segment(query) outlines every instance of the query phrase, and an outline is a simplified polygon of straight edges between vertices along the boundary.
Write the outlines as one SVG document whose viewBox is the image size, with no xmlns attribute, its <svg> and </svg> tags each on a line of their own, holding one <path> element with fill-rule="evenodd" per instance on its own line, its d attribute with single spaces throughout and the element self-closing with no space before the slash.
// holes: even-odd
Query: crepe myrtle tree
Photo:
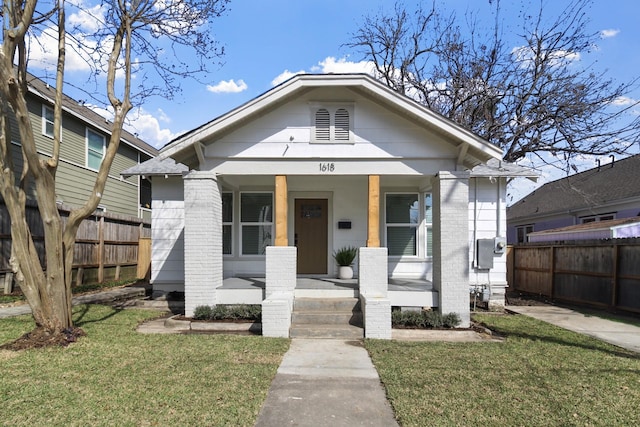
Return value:
<svg viewBox="0 0 640 427">
<path fill-rule="evenodd" d="M 630 94 L 640 86 L 638 77 L 624 83 L 617 83 L 593 62 L 585 64 L 588 53 L 596 50 L 601 37 L 599 33 L 588 33 L 589 0 L 571 0 L 556 16 L 545 12 L 550 2 L 521 2 L 517 20 L 505 24 L 500 0 L 488 0 L 480 5 L 491 8 L 493 13 L 491 21 L 482 23 L 472 13 L 466 13 L 462 22 L 455 14 L 446 12 L 436 0 L 428 7 L 410 11 L 404 3 L 398 2 L 392 10 L 365 17 L 346 45 L 360 52 L 373 64 L 376 76 L 392 88 L 412 98 L 458 123 L 501 148 L 507 161 L 515 162 L 530 154 L 538 163 L 556 159 L 563 169 L 573 165 L 574 158 L 583 154 L 602 155 L 625 152 L 640 137 L 640 118 L 632 113 L 639 105 Z"/>
<path fill-rule="evenodd" d="M 178 82 L 189 76 L 196 78 L 207 70 L 208 65 L 225 53 L 211 35 L 213 20 L 225 12 L 228 0 L 166 0 L 104 1 L 89 9 L 83 2 L 65 4 L 65 0 L 5 0 L 2 7 L 3 35 L 0 57 L 0 94 L 2 113 L 0 117 L 0 193 L 10 215 L 12 246 L 10 264 L 18 283 L 31 307 L 36 326 L 47 334 L 62 335 L 74 330 L 71 305 L 72 262 L 77 231 L 82 221 L 95 211 L 101 199 L 109 171 L 118 148 L 127 113 L 149 96 L 159 94 L 171 96 L 180 88 Z M 62 222 L 56 203 L 55 183 L 60 154 L 63 86 L 65 79 L 65 64 L 69 46 L 87 60 L 94 81 L 106 81 L 106 89 L 92 95 L 106 100 L 113 114 L 111 135 L 90 195 L 82 206 L 72 209 L 67 220 Z M 56 39 L 55 66 L 54 133 L 49 152 L 46 156 L 39 152 L 34 141 L 34 127 L 27 106 L 29 52 L 34 43 L 52 33 Z M 42 220 L 44 235 L 44 263 L 40 261 L 32 233 L 25 219 L 27 200 L 31 196 L 26 189 L 33 189 L 33 197 Z M 93 23 L 92 32 L 83 31 L 77 20 L 66 22 L 65 13 L 72 7 Z M 11 134 L 19 134 L 20 144 L 11 144 Z M 132 88 L 132 76 L 135 71 L 136 87 Z"/>
</svg>

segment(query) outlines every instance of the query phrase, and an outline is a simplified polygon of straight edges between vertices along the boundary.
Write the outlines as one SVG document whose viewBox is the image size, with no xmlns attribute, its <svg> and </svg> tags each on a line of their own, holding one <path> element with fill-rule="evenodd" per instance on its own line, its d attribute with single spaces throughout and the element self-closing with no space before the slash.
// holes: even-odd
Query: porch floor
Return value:
<svg viewBox="0 0 640 427">
<path fill-rule="evenodd" d="M 358 279 L 320 278 L 313 278 L 297 277 L 296 289 L 352 290 L 358 290 Z M 413 292 L 420 291 L 433 291 L 433 286 L 431 281 L 420 279 L 388 278 L 388 291 L 409 291 Z M 264 289 L 266 279 L 262 277 L 230 277 L 223 280 L 223 285 L 217 289 Z"/>
</svg>

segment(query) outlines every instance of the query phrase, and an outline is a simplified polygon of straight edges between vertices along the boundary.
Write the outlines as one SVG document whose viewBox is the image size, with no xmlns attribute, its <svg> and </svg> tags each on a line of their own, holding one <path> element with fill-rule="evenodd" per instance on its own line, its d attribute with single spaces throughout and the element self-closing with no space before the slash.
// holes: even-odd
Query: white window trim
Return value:
<svg viewBox="0 0 640 427">
<path fill-rule="evenodd" d="M 232 199 L 231 208 L 232 211 L 231 216 L 231 222 L 227 222 L 223 221 L 221 226 L 231 226 L 231 253 L 227 254 L 223 253 L 223 257 L 232 257 L 234 254 L 235 245 L 234 232 L 234 226 L 235 214 L 236 210 L 235 207 L 235 203 L 236 199 L 234 191 L 222 191 L 222 194 L 231 194 Z"/>
<path fill-rule="evenodd" d="M 384 198 L 384 233 L 385 245 L 388 249 L 388 238 L 387 233 L 389 227 L 411 227 L 415 228 L 416 234 L 416 253 L 413 255 L 387 255 L 391 259 L 399 260 L 406 259 L 412 259 L 423 258 L 425 254 L 421 254 L 423 245 L 420 243 L 422 238 L 426 238 L 426 236 L 422 236 L 421 230 L 424 218 L 424 214 L 422 205 L 423 200 L 419 191 L 390 191 L 385 193 Z M 418 195 L 419 213 L 418 223 L 395 223 L 391 224 L 387 222 L 387 195 Z"/>
<path fill-rule="evenodd" d="M 48 121 L 46 117 L 46 112 L 50 110 L 52 117 L 54 114 L 54 109 L 45 104 L 42 104 L 42 126 L 41 130 L 43 135 L 49 138 L 53 138 L 54 137 L 53 132 L 50 136 L 47 132 L 47 124 L 51 122 L 52 129 L 54 129 L 55 123 L 55 119 L 54 117 L 54 121 Z"/>
<path fill-rule="evenodd" d="M 421 214 L 421 221 L 422 227 L 420 228 L 424 230 L 424 236 L 421 238 L 424 243 L 424 258 L 429 259 L 433 258 L 433 196 L 431 192 L 423 192 L 421 194 L 422 200 L 420 205 L 422 210 L 425 210 Z M 426 212 L 426 203 L 427 195 L 431 196 L 431 209 L 432 221 L 427 223 Z M 429 256 L 428 245 L 428 230 L 431 229 L 432 233 L 432 254 Z"/>
<path fill-rule="evenodd" d="M 274 235 L 274 224 L 275 208 L 274 191 L 253 191 L 248 190 L 244 191 L 240 191 L 238 198 L 238 213 L 239 235 L 239 240 L 238 244 L 239 250 L 239 256 L 245 258 L 257 257 L 261 258 L 265 258 L 267 254 L 244 254 L 242 245 L 243 239 L 243 229 L 245 225 L 258 226 L 262 226 L 269 225 L 271 228 L 271 245 L 273 245 Z M 242 194 L 271 194 L 272 210 L 271 214 L 272 218 L 271 222 L 242 222 Z"/>
<path fill-rule="evenodd" d="M 101 164 L 104 159 L 105 154 L 106 150 L 106 137 L 102 134 L 86 126 L 85 137 L 85 163 L 86 167 L 90 170 L 97 171 L 100 169 L 92 168 L 89 164 L 89 134 L 90 132 L 101 137 L 102 139 L 102 151 Z"/>
<path fill-rule="evenodd" d="M 520 225 L 515 227 L 516 229 L 516 243 L 527 243 L 528 241 L 528 234 L 534 232 L 534 224 L 523 224 L 525 225 Z M 524 241 L 520 242 L 519 237 L 519 231 L 523 230 L 523 240 Z M 531 231 L 527 231 L 530 227 Z"/>
<path fill-rule="evenodd" d="M 352 102 L 309 102 L 311 122 L 310 131 L 311 131 L 310 140 L 311 143 L 322 144 L 354 144 L 354 116 L 355 104 Z M 322 109 L 326 109 L 329 113 L 330 119 L 329 140 L 323 140 L 316 139 L 316 112 Z M 349 115 L 349 134 L 347 140 L 336 140 L 335 124 L 336 112 L 341 109 L 343 109 L 347 111 Z"/>
</svg>

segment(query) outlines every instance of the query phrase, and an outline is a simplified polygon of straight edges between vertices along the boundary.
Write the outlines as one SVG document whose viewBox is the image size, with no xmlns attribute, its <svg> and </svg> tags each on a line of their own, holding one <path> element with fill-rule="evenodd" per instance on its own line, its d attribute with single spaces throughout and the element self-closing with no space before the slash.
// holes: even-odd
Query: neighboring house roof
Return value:
<svg viewBox="0 0 640 427">
<path fill-rule="evenodd" d="M 591 238 L 597 235 L 597 238 L 636 237 L 640 237 L 640 217 L 629 218 L 601 221 L 597 221 L 575 225 L 529 233 L 527 236 L 530 242 L 537 241 L 572 240 Z"/>
<path fill-rule="evenodd" d="M 550 182 L 535 190 L 507 209 L 507 218 L 511 221 L 526 218 L 565 213 L 601 206 L 640 197 L 640 155 L 636 155 L 554 181 Z"/>
<path fill-rule="evenodd" d="M 113 123 L 89 108 L 67 96 L 63 94 L 62 101 L 62 107 L 64 111 L 79 118 L 82 121 L 109 135 L 112 133 Z M 55 97 L 55 89 L 45 82 L 28 73 L 28 80 L 29 92 L 53 105 Z M 137 137 L 129 132 L 123 129 L 122 134 L 121 141 L 137 150 L 146 154 L 152 157 L 156 157 L 159 153 L 157 149 Z"/>
<path fill-rule="evenodd" d="M 459 150 L 458 164 L 463 164 L 470 169 L 491 159 L 502 159 L 501 149 L 434 111 L 397 92 L 366 74 L 299 74 L 235 109 L 177 138 L 161 149 L 160 157 L 170 157 L 187 164 L 193 163 L 201 154 L 202 144 L 241 126 L 249 120 L 261 116 L 286 102 L 302 95 L 311 89 L 325 87 L 345 87 L 357 94 L 373 100 L 391 110 L 395 110 L 404 117 L 446 136 L 448 141 Z"/>
<path fill-rule="evenodd" d="M 162 158 L 156 157 L 127 169 L 120 174 L 125 177 L 135 175 L 154 176 L 173 175 L 181 175 L 189 170 L 187 166 L 176 162 L 170 158 Z"/>
</svg>

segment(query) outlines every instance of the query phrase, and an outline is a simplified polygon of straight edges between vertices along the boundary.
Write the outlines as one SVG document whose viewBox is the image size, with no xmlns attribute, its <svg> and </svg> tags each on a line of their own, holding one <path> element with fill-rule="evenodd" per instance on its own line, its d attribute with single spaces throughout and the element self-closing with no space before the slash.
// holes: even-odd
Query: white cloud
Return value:
<svg viewBox="0 0 640 427">
<path fill-rule="evenodd" d="M 602 30 L 600 33 L 601 38 L 609 38 L 617 36 L 620 32 L 620 30 L 618 29 L 604 29 L 606 30 Z"/>
<path fill-rule="evenodd" d="M 162 127 L 160 122 L 167 124 L 171 122 L 170 118 L 160 108 L 155 114 L 151 114 L 140 107 L 129 112 L 125 121 L 124 129 L 133 134 L 150 145 L 160 148 L 173 139 L 180 133 L 173 133 L 170 129 Z M 110 106 L 106 108 L 99 107 L 94 105 L 86 104 L 85 106 L 89 108 L 106 119 L 112 121 L 114 116 L 113 110 Z"/>
<path fill-rule="evenodd" d="M 243 80 L 239 80 L 236 83 L 233 79 L 226 81 L 222 81 L 215 85 L 208 85 L 207 90 L 214 93 L 237 93 L 245 91 L 249 87 Z"/>
<path fill-rule="evenodd" d="M 67 20 L 68 24 L 73 28 L 77 28 L 84 33 L 90 34 L 96 32 L 103 27 L 104 20 L 105 8 L 103 5 L 98 4 L 91 7 L 85 4 L 81 0 L 74 5 L 78 8 L 78 12 L 70 15 Z"/>
<path fill-rule="evenodd" d="M 638 101 L 631 98 L 625 96 L 621 96 L 613 100 L 612 104 L 616 106 L 622 106 L 620 107 L 628 106 L 632 105 L 638 102 Z"/>
<path fill-rule="evenodd" d="M 369 61 L 364 61 L 356 62 L 350 61 L 345 57 L 337 59 L 330 56 L 310 67 L 309 71 L 304 70 L 300 70 L 296 72 L 289 71 L 288 69 L 284 71 L 273 79 L 271 83 L 274 87 L 275 86 L 285 81 L 298 74 L 319 73 L 334 73 L 338 74 L 357 73 L 366 73 L 374 76 L 374 65 Z"/>
<path fill-rule="evenodd" d="M 296 72 L 292 72 L 288 70 L 286 70 L 280 74 L 271 81 L 272 86 L 276 86 L 281 83 L 287 80 L 296 75 L 301 74 L 307 74 L 306 70 L 301 70 Z"/>
</svg>

